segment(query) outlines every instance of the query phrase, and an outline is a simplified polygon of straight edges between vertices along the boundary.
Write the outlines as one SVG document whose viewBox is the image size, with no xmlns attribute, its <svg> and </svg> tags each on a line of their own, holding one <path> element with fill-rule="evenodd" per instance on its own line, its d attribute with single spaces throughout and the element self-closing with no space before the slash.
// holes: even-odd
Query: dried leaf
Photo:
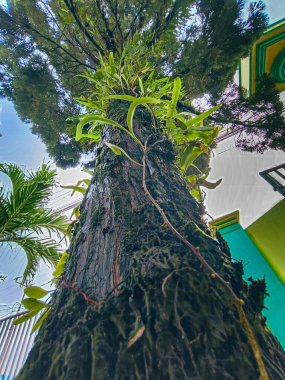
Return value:
<svg viewBox="0 0 285 380">
<path fill-rule="evenodd" d="M 134 344 L 135 344 L 138 339 L 142 336 L 145 330 L 145 326 L 143 324 L 136 332 L 130 340 L 128 341 L 127 348 L 129 348 Z"/>
</svg>

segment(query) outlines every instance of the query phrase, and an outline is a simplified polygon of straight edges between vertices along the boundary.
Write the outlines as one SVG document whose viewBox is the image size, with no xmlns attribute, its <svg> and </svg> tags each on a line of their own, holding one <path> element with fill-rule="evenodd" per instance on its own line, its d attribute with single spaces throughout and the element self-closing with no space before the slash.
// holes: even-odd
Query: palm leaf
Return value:
<svg viewBox="0 0 285 380">
<path fill-rule="evenodd" d="M 45 208 L 49 196 L 55 183 L 55 171 L 49 169 L 48 165 L 43 165 L 39 170 L 25 174 L 22 169 L 13 164 L 6 164 L 0 163 L 0 172 L 8 175 L 12 183 L 12 190 L 10 191 L 0 187 L 0 244 L 7 243 L 15 243 L 23 249 L 27 257 L 27 265 L 23 275 L 23 283 L 28 277 L 32 279 L 36 272 L 40 259 L 55 265 L 59 256 L 59 245 L 52 239 L 43 239 L 42 234 L 47 231 L 51 237 L 51 233 L 64 234 L 68 225 L 66 218 Z"/>
<path fill-rule="evenodd" d="M 18 190 L 24 184 L 25 180 L 25 175 L 23 171 L 22 171 L 20 167 L 14 164 L 6 163 L 0 163 L 0 172 L 7 175 L 10 179 L 11 180 L 13 192 Z"/>
<path fill-rule="evenodd" d="M 58 213 L 54 213 L 54 212 L 43 209 L 38 209 L 36 213 L 34 213 L 32 217 L 28 222 L 28 229 L 37 233 L 43 233 L 44 231 L 56 233 L 60 233 L 64 234 L 69 223 L 67 219 L 63 216 Z"/>
<path fill-rule="evenodd" d="M 39 259 L 49 263 L 55 266 L 60 256 L 59 249 L 59 245 L 51 239 L 43 239 L 40 241 L 35 238 L 27 237 L 12 237 L 9 238 L 9 242 L 14 242 L 24 250 L 27 258 L 27 263 L 26 267 L 22 276 L 22 283 L 25 283 L 26 279 L 32 280 L 36 274 L 39 264 Z"/>
</svg>

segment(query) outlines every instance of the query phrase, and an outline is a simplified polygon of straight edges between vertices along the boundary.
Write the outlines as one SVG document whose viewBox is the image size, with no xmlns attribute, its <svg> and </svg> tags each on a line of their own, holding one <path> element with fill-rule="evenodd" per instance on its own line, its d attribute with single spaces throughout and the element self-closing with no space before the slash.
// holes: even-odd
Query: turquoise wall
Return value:
<svg viewBox="0 0 285 380">
<path fill-rule="evenodd" d="M 227 242 L 231 251 L 232 257 L 237 260 L 242 260 L 244 264 L 244 279 L 246 280 L 251 276 L 254 280 L 261 279 L 265 276 L 267 287 L 267 291 L 270 295 L 265 298 L 265 306 L 269 309 L 264 309 L 263 312 L 267 319 L 267 323 L 274 335 L 276 336 L 285 350 L 285 287 L 281 282 L 263 257 L 261 253 L 239 223 L 236 223 L 221 229 L 219 231 Z"/>
</svg>

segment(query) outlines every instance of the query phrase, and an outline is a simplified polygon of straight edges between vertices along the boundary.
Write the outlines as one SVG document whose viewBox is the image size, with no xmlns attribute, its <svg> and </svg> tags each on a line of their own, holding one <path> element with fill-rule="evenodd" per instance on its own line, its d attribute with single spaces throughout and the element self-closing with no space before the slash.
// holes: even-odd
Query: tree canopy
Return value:
<svg viewBox="0 0 285 380">
<path fill-rule="evenodd" d="M 166 1 L 122 0 L 91 1 L 71 0 L 50 1 L 34 0 L 8 1 L 8 8 L 0 8 L 0 78 L 1 82 L 0 95 L 6 97 L 14 102 L 16 110 L 21 119 L 32 123 L 32 131 L 41 137 L 47 146 L 49 153 L 59 165 L 64 167 L 76 165 L 84 152 L 90 151 L 90 146 L 83 146 L 74 141 L 74 123 L 65 121 L 67 117 L 80 113 L 82 109 L 75 99 L 83 95 L 89 96 L 92 92 L 92 87 L 82 76 L 87 72 L 94 73 L 100 65 L 100 57 L 107 57 L 111 51 L 120 58 L 133 40 L 140 50 L 132 53 L 137 61 L 137 65 L 143 67 L 147 63 L 162 75 L 180 76 L 185 90 L 185 100 L 190 104 L 193 99 L 208 94 L 213 105 L 221 97 L 233 76 L 240 58 L 246 56 L 249 48 L 266 27 L 267 17 L 264 12 L 264 5 L 260 1 L 253 3 L 246 8 L 246 1 L 236 0 L 170 0 Z M 284 122 L 276 94 L 270 97 L 263 92 L 259 99 L 253 98 L 248 102 L 240 96 L 241 92 L 237 88 L 234 99 L 228 96 L 226 110 L 221 109 L 220 125 L 230 124 L 234 126 L 248 115 L 248 108 L 253 109 L 256 116 L 250 126 L 250 133 L 257 137 L 258 142 L 254 145 L 243 140 L 242 148 L 252 150 L 267 144 L 264 133 L 260 133 L 260 117 L 270 121 L 271 129 L 283 130 Z M 270 101 L 272 105 L 265 115 L 255 111 L 259 111 L 258 102 Z M 283 149 L 283 144 L 276 142 L 275 135 L 271 133 L 272 147 Z M 267 83 L 272 95 L 274 86 Z M 242 101 L 242 112 L 237 110 Z"/>
</svg>

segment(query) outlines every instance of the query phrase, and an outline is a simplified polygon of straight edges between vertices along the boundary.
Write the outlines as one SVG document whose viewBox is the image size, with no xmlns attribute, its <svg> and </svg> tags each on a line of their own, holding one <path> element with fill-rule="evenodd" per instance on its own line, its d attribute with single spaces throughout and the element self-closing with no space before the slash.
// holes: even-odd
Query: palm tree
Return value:
<svg viewBox="0 0 285 380">
<path fill-rule="evenodd" d="M 16 244 L 24 250 L 27 258 L 27 264 L 22 277 L 22 284 L 27 280 L 32 280 L 36 273 L 40 259 L 53 265 L 57 264 L 60 254 L 60 246 L 52 236 L 53 232 L 59 237 L 64 234 L 67 226 L 67 219 L 64 217 L 46 208 L 46 204 L 49 197 L 55 184 L 55 171 L 50 169 L 45 163 L 39 170 L 25 174 L 21 168 L 15 164 L 5 163 L 0 163 L 0 173 L 6 174 L 10 178 L 12 186 L 11 191 L 4 187 L 0 187 L 0 245 L 8 243 L 12 244 Z M 44 232 L 49 232 L 49 238 L 43 237 Z"/>
</svg>

